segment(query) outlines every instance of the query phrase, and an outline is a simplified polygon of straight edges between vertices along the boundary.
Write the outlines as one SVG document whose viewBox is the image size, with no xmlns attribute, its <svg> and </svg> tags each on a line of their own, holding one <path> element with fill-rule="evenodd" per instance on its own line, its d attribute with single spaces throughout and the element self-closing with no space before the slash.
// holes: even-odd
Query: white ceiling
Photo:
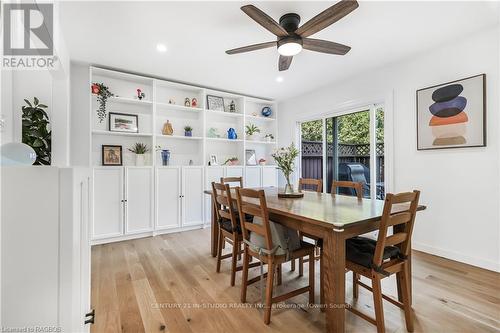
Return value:
<svg viewBox="0 0 500 333">
<path fill-rule="evenodd" d="M 238 8 L 251 2 L 65 2 L 61 4 L 61 25 L 72 60 L 106 66 L 206 86 L 263 97 L 283 99 L 297 95 L 376 67 L 422 52 L 431 52 L 434 47 L 457 40 L 467 35 L 498 23 L 498 2 L 360 2 L 359 8 L 338 22 L 311 37 L 330 40 L 349 45 L 353 48 L 346 56 L 337 56 L 305 51 L 295 57 L 288 71 L 280 73 L 277 68 L 278 54 L 274 48 L 237 55 L 226 55 L 224 50 L 250 44 L 274 40 L 273 35 L 258 25 Z M 300 14 L 303 23 L 336 2 L 297 2 L 282 1 L 278 2 L 252 2 L 276 20 L 285 13 L 294 12 Z M 158 42 L 166 43 L 168 51 L 162 54 L 155 51 Z M 278 76 L 285 78 L 282 83 L 275 82 Z"/>
</svg>

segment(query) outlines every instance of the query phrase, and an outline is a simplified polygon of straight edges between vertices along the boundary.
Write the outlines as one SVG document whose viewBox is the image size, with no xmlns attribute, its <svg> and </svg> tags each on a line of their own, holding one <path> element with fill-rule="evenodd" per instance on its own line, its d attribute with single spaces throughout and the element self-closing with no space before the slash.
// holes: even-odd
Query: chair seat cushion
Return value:
<svg viewBox="0 0 500 333">
<path fill-rule="evenodd" d="M 372 268 L 373 264 L 373 259 L 376 246 L 376 241 L 372 239 L 364 237 L 355 237 L 346 240 L 346 259 L 350 261 L 360 265 L 368 268 Z M 384 249 L 383 258 L 384 260 L 400 256 L 400 248 L 393 246 L 386 246 Z"/>
<path fill-rule="evenodd" d="M 233 229 L 232 224 L 230 220 L 225 218 L 221 218 L 219 222 L 220 227 L 228 232 L 232 233 Z M 236 228 L 236 232 L 241 235 L 242 231 L 239 219 L 239 215 L 236 215 L 237 224 Z M 245 220 L 249 222 L 253 220 L 253 216 L 251 215 L 245 214 Z"/>
</svg>

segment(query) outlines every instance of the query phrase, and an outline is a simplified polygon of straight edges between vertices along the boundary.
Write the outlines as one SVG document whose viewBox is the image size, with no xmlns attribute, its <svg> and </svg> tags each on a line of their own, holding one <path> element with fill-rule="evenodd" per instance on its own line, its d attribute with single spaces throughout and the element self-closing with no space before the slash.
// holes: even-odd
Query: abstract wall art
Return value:
<svg viewBox="0 0 500 333">
<path fill-rule="evenodd" d="M 482 74 L 463 79 L 417 90 L 416 96 L 417 104 L 417 150 L 469 147 L 480 147 L 486 145 L 486 75 Z"/>
</svg>

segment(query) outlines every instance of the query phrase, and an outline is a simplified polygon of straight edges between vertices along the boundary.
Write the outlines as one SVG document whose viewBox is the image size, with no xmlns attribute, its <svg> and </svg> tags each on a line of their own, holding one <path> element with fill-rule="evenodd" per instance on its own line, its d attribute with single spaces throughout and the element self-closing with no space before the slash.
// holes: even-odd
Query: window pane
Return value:
<svg viewBox="0 0 500 333">
<path fill-rule="evenodd" d="M 378 107 L 376 110 L 376 173 L 377 199 L 385 199 L 385 184 L 384 175 L 385 171 L 384 156 L 384 111 L 383 107 Z"/>
<path fill-rule="evenodd" d="M 305 122 L 301 123 L 301 136 L 302 140 L 301 144 L 302 158 L 301 164 L 302 178 L 323 179 L 323 131 L 322 120 L 315 120 L 313 121 Z M 310 186 L 305 186 L 304 189 L 316 190 Z"/>
</svg>

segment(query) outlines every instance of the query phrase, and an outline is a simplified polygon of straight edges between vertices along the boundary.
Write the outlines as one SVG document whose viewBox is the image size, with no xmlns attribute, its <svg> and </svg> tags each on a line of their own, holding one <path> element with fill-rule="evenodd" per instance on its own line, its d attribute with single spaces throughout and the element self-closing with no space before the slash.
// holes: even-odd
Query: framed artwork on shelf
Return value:
<svg viewBox="0 0 500 333">
<path fill-rule="evenodd" d="M 138 115 L 118 113 L 109 112 L 109 131 L 116 132 L 139 133 L 138 122 Z"/>
<path fill-rule="evenodd" d="M 417 90 L 416 95 L 417 123 L 417 150 L 423 150 L 472 147 L 486 147 L 486 74 L 478 75 L 430 87 Z"/>
<path fill-rule="evenodd" d="M 255 150 L 251 149 L 245 151 L 245 155 L 246 165 L 250 166 L 254 166 L 257 165 L 257 160 Z"/>
<path fill-rule="evenodd" d="M 225 111 L 224 106 L 224 101 L 223 97 L 210 95 L 207 95 L 207 108 L 208 110 L 221 111 Z"/>
<path fill-rule="evenodd" d="M 122 146 L 118 145 L 102 145 L 102 165 L 105 166 L 122 166 L 123 164 L 122 151 Z"/>
<path fill-rule="evenodd" d="M 210 155 L 209 161 L 209 165 L 211 166 L 215 166 L 218 165 L 217 158 L 217 156 L 215 155 Z"/>
</svg>

